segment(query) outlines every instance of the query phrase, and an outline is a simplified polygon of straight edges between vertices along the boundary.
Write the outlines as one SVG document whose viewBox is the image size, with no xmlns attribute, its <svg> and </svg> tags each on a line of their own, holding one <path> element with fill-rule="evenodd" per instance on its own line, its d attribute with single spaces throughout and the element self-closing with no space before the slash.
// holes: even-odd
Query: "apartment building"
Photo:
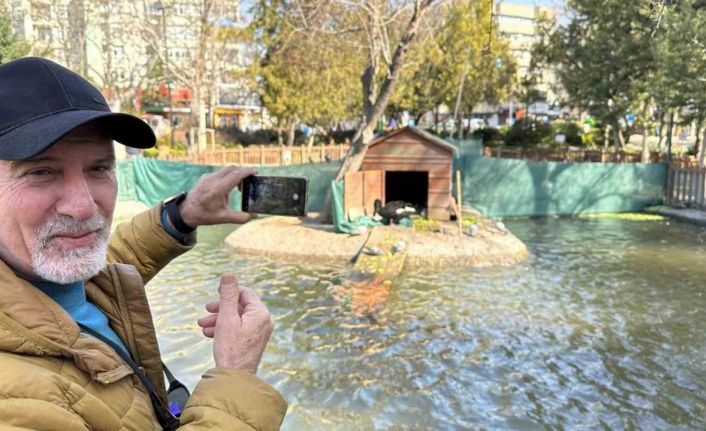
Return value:
<svg viewBox="0 0 706 431">
<path fill-rule="evenodd" d="M 114 109 L 132 109 L 159 115 L 179 124 L 188 120 L 194 107 L 193 98 L 195 93 L 202 97 L 206 108 L 204 114 L 209 125 L 230 124 L 245 126 L 244 121 L 258 121 L 261 110 L 259 99 L 245 90 L 243 85 L 231 78 L 233 70 L 244 67 L 243 47 L 236 43 L 214 43 L 210 40 L 201 40 L 202 1 L 198 0 L 1 0 L 11 16 L 14 32 L 33 43 L 33 54 L 48 57 L 84 75 L 102 89 Z M 209 25 L 218 28 L 234 27 L 240 24 L 239 0 L 215 2 L 207 18 Z"/>
<path fill-rule="evenodd" d="M 507 39 L 518 65 L 518 82 L 528 76 L 531 60 L 531 49 L 537 39 L 538 29 L 538 23 L 540 19 L 553 19 L 556 15 L 556 11 L 552 8 L 513 3 L 500 0 L 496 1 L 494 11 L 496 19 L 496 29 L 499 36 Z M 551 69 L 539 69 L 537 75 L 536 89 L 543 96 L 541 101 L 536 102 L 529 106 L 530 115 L 553 118 L 559 115 L 558 107 L 553 106 L 557 99 L 556 95 L 553 90 L 555 82 L 555 75 Z M 527 108 L 522 100 L 513 100 L 504 105 L 505 113 L 504 120 L 509 123 L 518 115 L 524 115 Z"/>
</svg>

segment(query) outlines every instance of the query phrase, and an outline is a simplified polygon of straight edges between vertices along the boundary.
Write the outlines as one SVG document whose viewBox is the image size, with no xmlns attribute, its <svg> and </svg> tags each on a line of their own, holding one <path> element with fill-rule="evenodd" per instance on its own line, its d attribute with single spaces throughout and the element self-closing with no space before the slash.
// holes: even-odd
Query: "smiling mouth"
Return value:
<svg viewBox="0 0 706 431">
<path fill-rule="evenodd" d="M 56 242 L 61 245 L 68 248 L 84 247 L 92 244 L 98 237 L 100 230 L 95 230 L 87 232 L 79 233 L 63 233 L 52 236 L 51 241 Z"/>
</svg>

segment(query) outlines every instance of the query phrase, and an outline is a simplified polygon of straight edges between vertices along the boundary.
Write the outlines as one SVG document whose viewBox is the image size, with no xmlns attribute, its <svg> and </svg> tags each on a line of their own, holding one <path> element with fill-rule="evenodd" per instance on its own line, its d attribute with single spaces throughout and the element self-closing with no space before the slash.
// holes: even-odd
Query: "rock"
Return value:
<svg viewBox="0 0 706 431">
<path fill-rule="evenodd" d="M 375 256 L 379 256 L 383 254 L 383 252 L 379 247 L 375 246 L 369 246 L 371 247 L 366 247 L 363 251 L 364 254 Z"/>
<path fill-rule="evenodd" d="M 503 234 L 507 234 L 508 232 L 507 228 L 506 227 L 502 221 L 497 221 L 495 225 L 498 230 Z"/>
<path fill-rule="evenodd" d="M 475 224 L 472 224 L 468 230 L 467 235 L 474 237 L 478 234 L 478 229 L 479 231 L 478 225 L 474 223 Z"/>
<path fill-rule="evenodd" d="M 365 234 L 364 233 L 368 231 L 367 227 L 363 226 L 360 226 L 351 231 L 350 235 L 355 235 L 353 236 Z"/>
</svg>

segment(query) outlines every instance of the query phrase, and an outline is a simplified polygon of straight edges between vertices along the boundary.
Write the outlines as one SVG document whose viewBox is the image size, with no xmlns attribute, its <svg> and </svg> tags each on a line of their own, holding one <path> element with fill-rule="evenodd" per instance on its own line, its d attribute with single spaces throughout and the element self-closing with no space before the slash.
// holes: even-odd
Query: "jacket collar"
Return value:
<svg viewBox="0 0 706 431">
<path fill-rule="evenodd" d="M 125 364 L 113 350 L 103 343 L 88 335 L 82 334 L 73 318 L 58 304 L 29 282 L 18 277 L 4 262 L 0 261 L 0 288 L 3 292 L 0 296 L 0 351 L 36 356 L 46 355 L 71 358 L 77 367 L 89 373 L 93 379 L 105 383 L 110 383 L 132 373 L 130 367 Z M 107 275 L 105 270 L 97 277 L 103 277 Z"/>
</svg>

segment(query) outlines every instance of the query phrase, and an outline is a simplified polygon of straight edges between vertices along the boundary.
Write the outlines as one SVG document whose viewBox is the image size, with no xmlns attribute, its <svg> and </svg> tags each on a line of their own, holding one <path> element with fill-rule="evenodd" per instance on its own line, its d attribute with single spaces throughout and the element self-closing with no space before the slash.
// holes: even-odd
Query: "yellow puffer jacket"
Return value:
<svg viewBox="0 0 706 431">
<path fill-rule="evenodd" d="M 12 270 L 0 261 L 0 430 L 160 430 L 148 394 L 131 369 L 104 343 L 80 332 L 76 322 L 59 305 L 29 283 L 15 276 Z M 110 239 L 108 265 L 101 273 L 86 283 L 87 297 L 108 315 L 111 326 L 125 343 L 135 361 L 140 364 L 161 398 L 167 399 L 158 345 L 143 285 L 171 260 L 192 247 L 180 244 L 164 232 L 159 220 L 161 205 L 119 226 Z M 270 430 L 279 428 L 287 408 L 285 401 L 274 389 L 247 372 L 218 368 L 207 371 L 194 390 L 181 417 L 181 430 Z"/>
</svg>

